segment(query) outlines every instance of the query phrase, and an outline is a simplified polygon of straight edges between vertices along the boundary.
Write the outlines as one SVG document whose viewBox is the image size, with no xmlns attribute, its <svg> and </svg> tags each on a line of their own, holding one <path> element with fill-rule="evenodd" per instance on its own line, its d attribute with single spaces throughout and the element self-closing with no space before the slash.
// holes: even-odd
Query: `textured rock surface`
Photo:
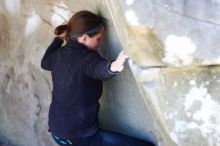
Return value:
<svg viewBox="0 0 220 146">
<path fill-rule="evenodd" d="M 100 14 L 109 19 L 107 35 L 103 44 L 103 50 L 107 58 L 113 59 L 121 49 L 125 50 L 130 58 L 123 72 L 115 78 L 105 82 L 104 93 L 101 102 L 100 120 L 103 127 L 145 139 L 158 140 L 161 146 L 220 146 L 220 120 L 218 114 L 220 110 L 220 98 L 218 93 L 220 80 L 219 72 L 220 54 L 219 48 L 220 20 L 220 4 L 219 0 L 205 1 L 150 0 L 126 0 L 122 1 L 112 0 L 68 0 L 64 1 L 60 0 L 0 0 L 0 103 L 0 139 L 6 143 L 11 143 L 18 146 L 51 146 L 55 144 L 47 131 L 48 127 L 47 122 L 48 109 L 51 98 L 51 80 L 50 73 L 40 69 L 40 60 L 46 48 L 53 38 L 53 28 L 67 19 L 78 10 L 87 9 Z"/>
</svg>

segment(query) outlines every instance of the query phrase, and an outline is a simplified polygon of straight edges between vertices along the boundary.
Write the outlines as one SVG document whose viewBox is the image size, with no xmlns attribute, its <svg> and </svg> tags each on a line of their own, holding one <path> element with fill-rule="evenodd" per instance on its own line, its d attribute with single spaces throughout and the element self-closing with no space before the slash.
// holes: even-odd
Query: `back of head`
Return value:
<svg viewBox="0 0 220 146">
<path fill-rule="evenodd" d="M 59 35 L 65 32 L 66 30 L 66 39 L 69 39 L 75 37 L 79 37 L 80 35 L 90 33 L 90 34 L 87 35 L 93 35 L 92 33 L 98 33 L 99 29 L 99 26 L 102 25 L 103 27 L 105 18 L 104 18 L 93 13 L 85 10 L 86 11 L 80 11 L 76 13 L 71 17 L 66 25 L 61 25 L 56 28 L 54 33 L 57 35 Z M 94 31 L 91 31 L 92 30 Z"/>
</svg>

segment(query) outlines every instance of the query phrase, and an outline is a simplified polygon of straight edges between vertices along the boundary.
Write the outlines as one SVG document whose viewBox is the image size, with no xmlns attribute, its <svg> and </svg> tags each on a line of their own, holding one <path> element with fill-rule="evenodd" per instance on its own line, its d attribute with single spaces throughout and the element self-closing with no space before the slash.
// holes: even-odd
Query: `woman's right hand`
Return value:
<svg viewBox="0 0 220 146">
<path fill-rule="evenodd" d="M 56 36 L 60 38 L 62 39 L 65 39 L 66 35 L 66 31 L 65 31 L 59 35 Z"/>
<path fill-rule="evenodd" d="M 54 32 L 56 36 L 62 39 L 65 39 L 66 37 L 66 31 L 67 25 L 67 21 L 64 21 L 62 24 L 55 28 Z"/>
<path fill-rule="evenodd" d="M 111 63 L 110 70 L 113 72 L 121 72 L 122 71 L 124 67 L 124 63 L 128 57 L 124 52 L 125 51 L 121 51 L 117 57 L 117 59 Z"/>
</svg>

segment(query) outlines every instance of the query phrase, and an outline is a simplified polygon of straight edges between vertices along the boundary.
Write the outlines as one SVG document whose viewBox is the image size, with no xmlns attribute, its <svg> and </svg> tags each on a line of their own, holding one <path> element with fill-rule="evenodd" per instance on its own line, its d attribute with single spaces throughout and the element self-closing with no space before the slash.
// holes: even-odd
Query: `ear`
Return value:
<svg viewBox="0 0 220 146">
<path fill-rule="evenodd" d="M 85 33 L 84 35 L 83 35 L 80 37 L 78 39 L 79 42 L 85 44 L 87 40 L 87 37 Z"/>
<path fill-rule="evenodd" d="M 82 37 L 83 42 L 86 42 L 89 38 L 90 37 L 86 34 L 85 33 Z"/>
</svg>

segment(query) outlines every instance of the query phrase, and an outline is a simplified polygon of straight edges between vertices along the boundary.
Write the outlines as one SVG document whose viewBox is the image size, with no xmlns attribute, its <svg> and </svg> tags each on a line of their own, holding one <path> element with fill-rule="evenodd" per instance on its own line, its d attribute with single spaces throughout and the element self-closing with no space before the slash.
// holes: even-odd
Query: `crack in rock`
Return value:
<svg viewBox="0 0 220 146">
<path fill-rule="evenodd" d="M 152 3 L 152 4 L 164 9 L 172 13 L 177 14 L 184 17 L 194 20 L 199 21 L 205 23 L 212 24 L 210 25 L 220 26 L 220 24 L 219 23 L 207 20 L 200 19 L 192 16 L 187 15 L 177 11 L 173 10 L 169 7 L 165 7 L 157 3 L 153 2 Z"/>
<path fill-rule="evenodd" d="M 36 110 L 35 114 L 37 118 L 34 122 L 34 123 L 33 127 L 36 135 L 37 138 L 38 136 L 37 137 L 38 133 L 38 129 L 37 126 L 39 120 L 40 114 L 42 110 L 42 107 L 40 103 L 40 98 L 38 94 L 36 93 L 33 94 L 33 95 L 36 100 L 37 98 L 37 105 L 36 106 L 37 110 Z M 39 146 L 39 140 L 36 140 L 38 144 Z"/>
</svg>

